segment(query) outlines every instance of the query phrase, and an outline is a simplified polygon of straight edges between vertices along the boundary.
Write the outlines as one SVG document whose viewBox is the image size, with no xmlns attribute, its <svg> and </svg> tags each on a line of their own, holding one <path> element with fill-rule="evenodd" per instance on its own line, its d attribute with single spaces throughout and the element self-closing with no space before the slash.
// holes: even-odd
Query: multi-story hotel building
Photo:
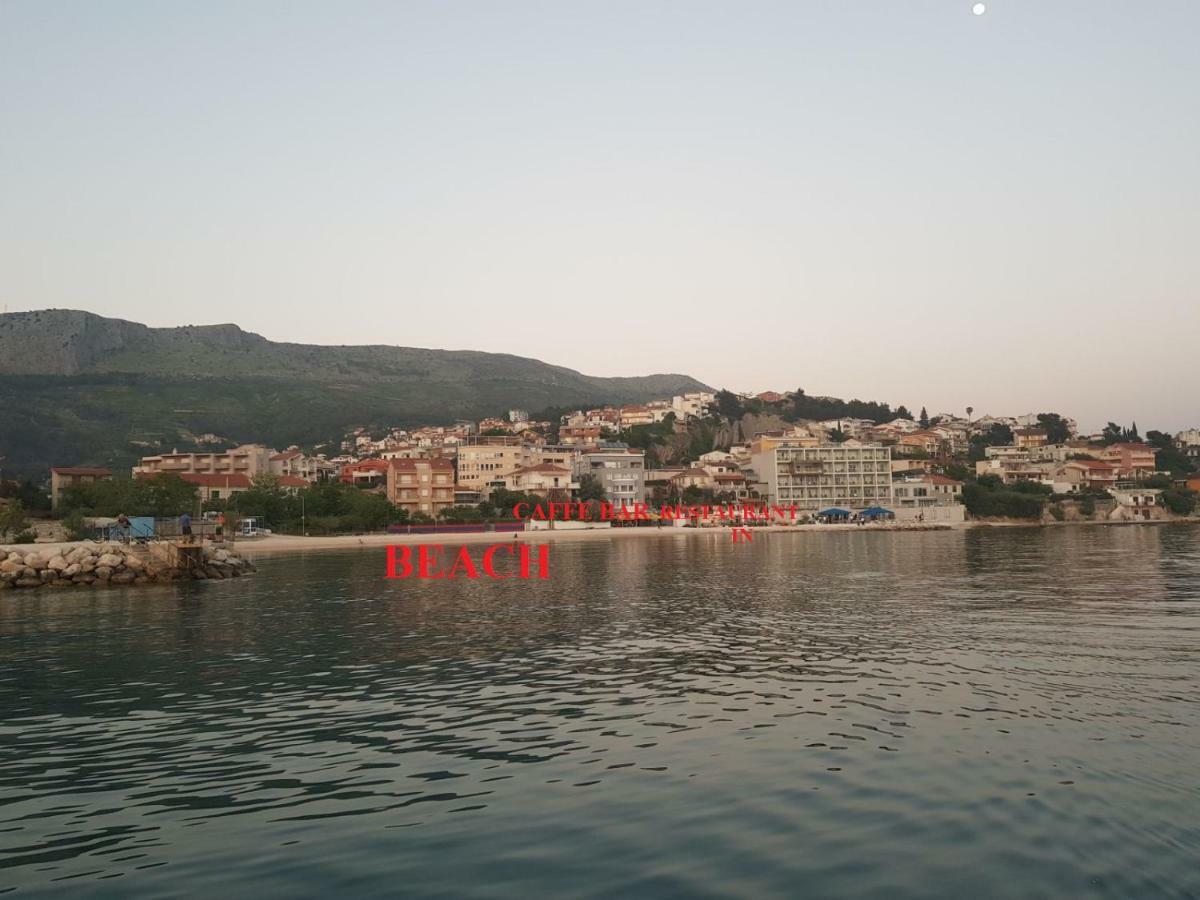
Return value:
<svg viewBox="0 0 1200 900">
<path fill-rule="evenodd" d="M 258 475 L 270 473 L 272 469 L 271 458 L 275 451 L 258 444 L 246 444 L 227 451 L 209 452 L 179 452 L 143 457 L 133 471 L 134 476 L 153 476 L 166 473 L 187 474 L 243 475 L 252 479 Z"/>
<path fill-rule="evenodd" d="M 460 490 L 479 492 L 482 497 L 487 497 L 493 488 L 506 486 L 506 478 L 519 470 L 544 465 L 559 467 L 570 473 L 578 453 L 576 448 L 557 445 L 528 445 L 518 436 L 479 436 L 470 438 L 457 449 L 457 483 Z"/>
<path fill-rule="evenodd" d="M 407 510 L 410 515 L 423 514 L 436 518 L 438 514 L 454 505 L 455 484 L 453 463 L 448 459 L 441 458 L 427 459 L 391 459 L 387 471 L 387 497 L 395 506 Z"/>
<path fill-rule="evenodd" d="M 769 504 L 794 505 L 800 509 L 814 511 L 833 507 L 857 510 L 874 506 L 888 507 L 893 501 L 890 449 L 877 444 L 861 444 L 855 441 L 807 446 L 782 444 L 752 456 L 754 470 Z"/>
<path fill-rule="evenodd" d="M 618 446 L 586 450 L 580 454 L 574 465 L 574 472 L 576 479 L 589 474 L 598 480 L 610 502 L 616 505 L 624 504 L 628 506 L 646 502 L 645 475 L 645 451 L 638 449 Z"/>
</svg>

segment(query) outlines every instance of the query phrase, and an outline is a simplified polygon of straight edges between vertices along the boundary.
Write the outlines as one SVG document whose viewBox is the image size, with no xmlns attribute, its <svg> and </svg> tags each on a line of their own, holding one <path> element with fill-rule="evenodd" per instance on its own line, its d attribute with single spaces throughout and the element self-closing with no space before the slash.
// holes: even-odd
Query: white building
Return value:
<svg viewBox="0 0 1200 900">
<path fill-rule="evenodd" d="M 778 446 L 753 456 L 752 465 L 760 481 L 760 489 L 769 503 L 794 506 L 809 511 L 817 511 L 831 507 L 858 510 L 873 506 L 891 507 L 893 500 L 890 449 L 877 444 L 863 444 L 852 440 L 841 443 L 830 443 L 807 447 L 797 446 Z"/>
<path fill-rule="evenodd" d="M 1193 461 L 1200 462 L 1200 429 L 1193 428 L 1179 432 L 1175 437 L 1175 441 L 1183 452 Z"/>
<path fill-rule="evenodd" d="M 927 474 L 919 476 L 911 476 L 896 480 L 893 485 L 894 503 L 899 508 L 924 508 L 938 506 L 948 506 L 961 504 L 962 482 L 937 474 Z"/>
<path fill-rule="evenodd" d="M 686 419 L 690 417 L 700 418 L 707 414 L 708 407 L 715 402 L 715 394 L 708 392 L 693 392 L 674 396 L 672 400 L 672 409 L 675 413 L 677 419 Z"/>
</svg>

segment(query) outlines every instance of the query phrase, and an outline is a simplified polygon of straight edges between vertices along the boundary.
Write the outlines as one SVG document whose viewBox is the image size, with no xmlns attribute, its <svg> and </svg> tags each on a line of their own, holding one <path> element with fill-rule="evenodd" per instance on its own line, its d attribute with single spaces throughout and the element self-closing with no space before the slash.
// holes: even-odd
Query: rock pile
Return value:
<svg viewBox="0 0 1200 900">
<path fill-rule="evenodd" d="M 204 548 L 204 561 L 184 569 L 169 566 L 153 558 L 150 554 L 115 544 L 98 544 L 93 546 L 80 546 L 63 553 L 46 553 L 33 549 L 26 551 L 0 549 L 0 590 L 19 588 L 96 586 L 160 583 L 186 578 L 217 579 L 237 577 L 254 571 L 254 566 L 231 550 L 219 548 Z"/>
</svg>

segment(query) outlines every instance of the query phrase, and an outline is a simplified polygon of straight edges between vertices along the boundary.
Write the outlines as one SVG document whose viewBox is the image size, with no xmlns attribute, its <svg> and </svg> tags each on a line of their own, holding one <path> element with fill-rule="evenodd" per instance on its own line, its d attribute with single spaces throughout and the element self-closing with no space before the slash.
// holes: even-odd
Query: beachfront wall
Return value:
<svg viewBox="0 0 1200 900">
<path fill-rule="evenodd" d="M 526 531 L 544 531 L 551 530 L 558 531 L 600 529 L 612 528 L 611 521 L 599 521 L 555 520 L 532 520 L 525 521 Z"/>
<path fill-rule="evenodd" d="M 903 507 L 893 509 L 896 522 L 901 523 L 921 522 L 925 524 L 959 524 L 965 522 L 965 507 L 961 504 L 920 507 Z"/>
</svg>

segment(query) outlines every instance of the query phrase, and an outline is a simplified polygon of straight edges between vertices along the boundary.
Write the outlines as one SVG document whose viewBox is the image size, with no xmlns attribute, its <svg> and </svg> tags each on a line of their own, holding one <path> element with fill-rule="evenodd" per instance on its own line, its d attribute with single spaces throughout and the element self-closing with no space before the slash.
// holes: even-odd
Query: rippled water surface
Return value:
<svg viewBox="0 0 1200 900">
<path fill-rule="evenodd" d="M 549 582 L 383 582 L 383 550 L 265 559 L 255 579 L 99 592 L 0 595 L 0 892 L 110 896 L 933 896 L 1200 897 L 1200 529 L 1126 527 L 924 533 L 761 534 L 748 546 L 711 533 L 554 544 Z"/>
</svg>

